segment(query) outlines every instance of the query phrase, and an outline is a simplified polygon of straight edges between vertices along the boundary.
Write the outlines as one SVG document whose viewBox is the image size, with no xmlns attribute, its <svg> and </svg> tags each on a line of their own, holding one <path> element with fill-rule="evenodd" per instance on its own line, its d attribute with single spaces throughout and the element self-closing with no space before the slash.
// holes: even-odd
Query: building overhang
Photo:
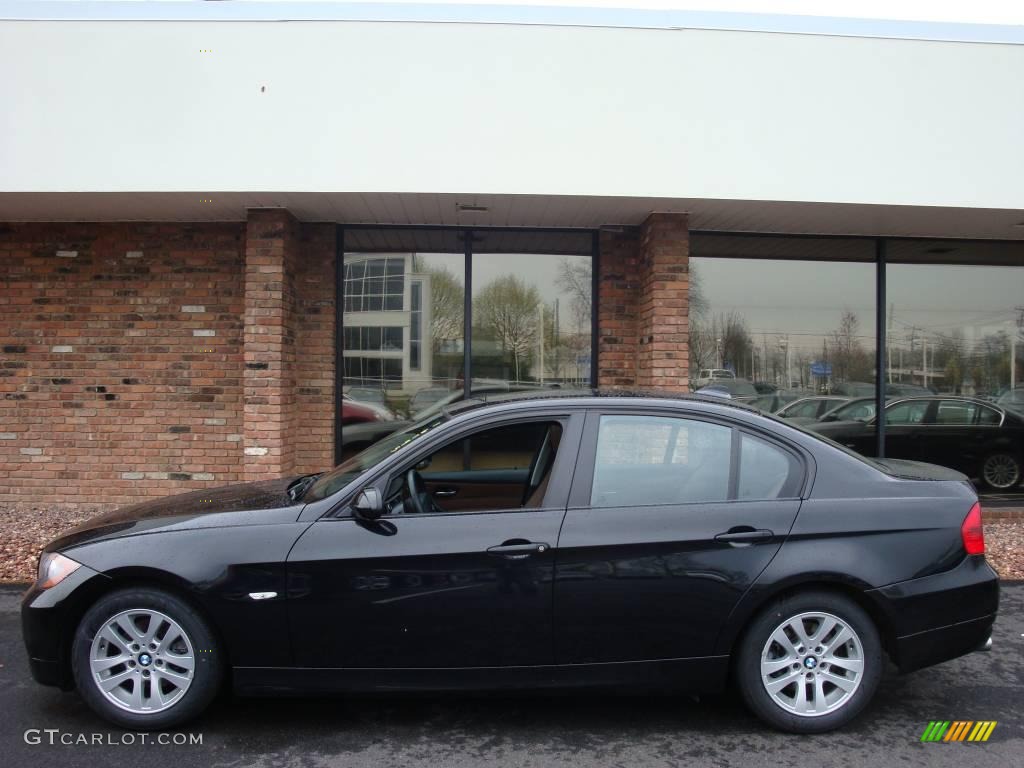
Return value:
<svg viewBox="0 0 1024 768">
<path fill-rule="evenodd" d="M 0 221 L 243 221 L 249 208 L 285 208 L 302 221 L 356 224 L 552 228 L 591 228 L 638 225 L 652 212 L 687 213 L 691 229 L 743 232 L 912 237 L 1024 240 L 1024 210 L 882 205 L 819 202 L 551 195 L 265 192 L 193 192 L 112 192 L 0 193 Z"/>
</svg>

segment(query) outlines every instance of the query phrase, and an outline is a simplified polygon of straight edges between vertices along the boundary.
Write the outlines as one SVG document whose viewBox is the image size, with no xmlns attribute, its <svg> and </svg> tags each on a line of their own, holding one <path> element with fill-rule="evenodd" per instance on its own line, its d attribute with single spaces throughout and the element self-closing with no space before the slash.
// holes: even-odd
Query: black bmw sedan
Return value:
<svg viewBox="0 0 1024 768">
<path fill-rule="evenodd" d="M 34 676 L 41 683 L 75 689 L 101 717 L 133 730 L 173 727 L 199 714 L 224 684 L 243 694 L 322 692 L 497 690 L 597 687 L 715 691 L 734 684 L 752 710 L 772 726 L 795 732 L 821 732 L 846 724 L 867 705 L 878 685 L 886 656 L 907 672 L 987 647 L 998 606 L 998 577 L 985 561 L 980 507 L 970 483 L 955 471 L 919 463 L 867 460 L 826 439 L 727 400 L 600 393 L 471 400 L 393 434 L 329 473 L 192 493 L 131 507 L 92 520 L 47 545 L 40 559 L 39 578 L 23 599 L 23 628 Z"/>
<path fill-rule="evenodd" d="M 956 469 L 993 490 L 1006 491 L 1018 488 L 1024 475 L 1024 415 L 978 399 L 956 396 L 943 395 L 905 398 L 889 401 L 885 408 L 886 455 L 894 458 L 929 462 Z M 858 409 L 851 403 L 805 426 L 867 456 L 874 456 L 877 448 L 877 421 L 873 404 Z M 843 415 L 857 410 L 862 412 L 861 418 Z"/>
</svg>

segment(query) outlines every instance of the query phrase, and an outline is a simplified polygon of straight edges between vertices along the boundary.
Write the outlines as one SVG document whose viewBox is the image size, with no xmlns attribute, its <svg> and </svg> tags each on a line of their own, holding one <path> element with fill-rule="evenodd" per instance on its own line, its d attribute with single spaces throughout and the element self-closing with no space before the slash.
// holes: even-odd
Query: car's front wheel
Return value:
<svg viewBox="0 0 1024 768">
<path fill-rule="evenodd" d="M 819 733 L 841 727 L 854 718 L 874 695 L 881 677 L 883 658 L 878 631 L 868 614 L 852 601 L 838 594 L 817 591 L 797 594 L 776 602 L 754 620 L 741 642 L 736 671 L 741 694 L 751 710 L 763 720 L 780 729 L 797 733 Z"/>
<path fill-rule="evenodd" d="M 169 592 L 151 588 L 134 588 L 116 591 L 103 597 L 86 612 L 77 629 L 72 646 L 72 669 L 79 694 L 97 714 L 117 725 L 138 730 L 163 729 L 176 726 L 199 714 L 216 695 L 221 682 L 222 664 L 215 637 L 206 622 L 188 604 Z"/>
</svg>

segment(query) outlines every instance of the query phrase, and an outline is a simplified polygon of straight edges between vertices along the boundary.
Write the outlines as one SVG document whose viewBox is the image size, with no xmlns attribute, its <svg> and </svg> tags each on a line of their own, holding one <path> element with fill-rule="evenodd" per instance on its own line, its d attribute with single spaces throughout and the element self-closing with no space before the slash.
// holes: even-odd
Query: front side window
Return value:
<svg viewBox="0 0 1024 768">
<path fill-rule="evenodd" d="M 386 505 L 390 514 L 473 512 L 540 508 L 543 504 L 561 439 L 562 425 L 557 421 L 537 421 L 493 427 L 450 442 L 391 478 L 386 496 Z"/>
<path fill-rule="evenodd" d="M 600 420 L 590 505 L 598 507 L 657 505 L 723 501 L 728 500 L 732 431 L 730 427 L 697 420 L 656 416 L 627 416 L 603 415 Z"/>
</svg>

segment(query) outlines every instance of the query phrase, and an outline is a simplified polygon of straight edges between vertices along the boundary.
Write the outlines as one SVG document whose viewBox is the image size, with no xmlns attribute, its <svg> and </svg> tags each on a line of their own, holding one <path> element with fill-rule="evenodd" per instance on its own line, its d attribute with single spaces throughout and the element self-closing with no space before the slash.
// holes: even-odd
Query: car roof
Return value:
<svg viewBox="0 0 1024 768">
<path fill-rule="evenodd" d="M 638 400 L 666 403 L 689 403 L 710 406 L 720 410 L 733 410 L 763 417 L 762 412 L 741 402 L 720 397 L 660 390 L 609 388 L 591 389 L 556 389 L 490 394 L 472 394 L 470 398 L 449 406 L 445 411 L 450 417 L 458 416 L 487 407 L 502 405 L 519 405 L 525 408 L 544 407 L 553 402 L 560 402 L 577 407 L 591 407 L 600 403 L 610 403 L 616 401 L 634 402 Z"/>
</svg>

